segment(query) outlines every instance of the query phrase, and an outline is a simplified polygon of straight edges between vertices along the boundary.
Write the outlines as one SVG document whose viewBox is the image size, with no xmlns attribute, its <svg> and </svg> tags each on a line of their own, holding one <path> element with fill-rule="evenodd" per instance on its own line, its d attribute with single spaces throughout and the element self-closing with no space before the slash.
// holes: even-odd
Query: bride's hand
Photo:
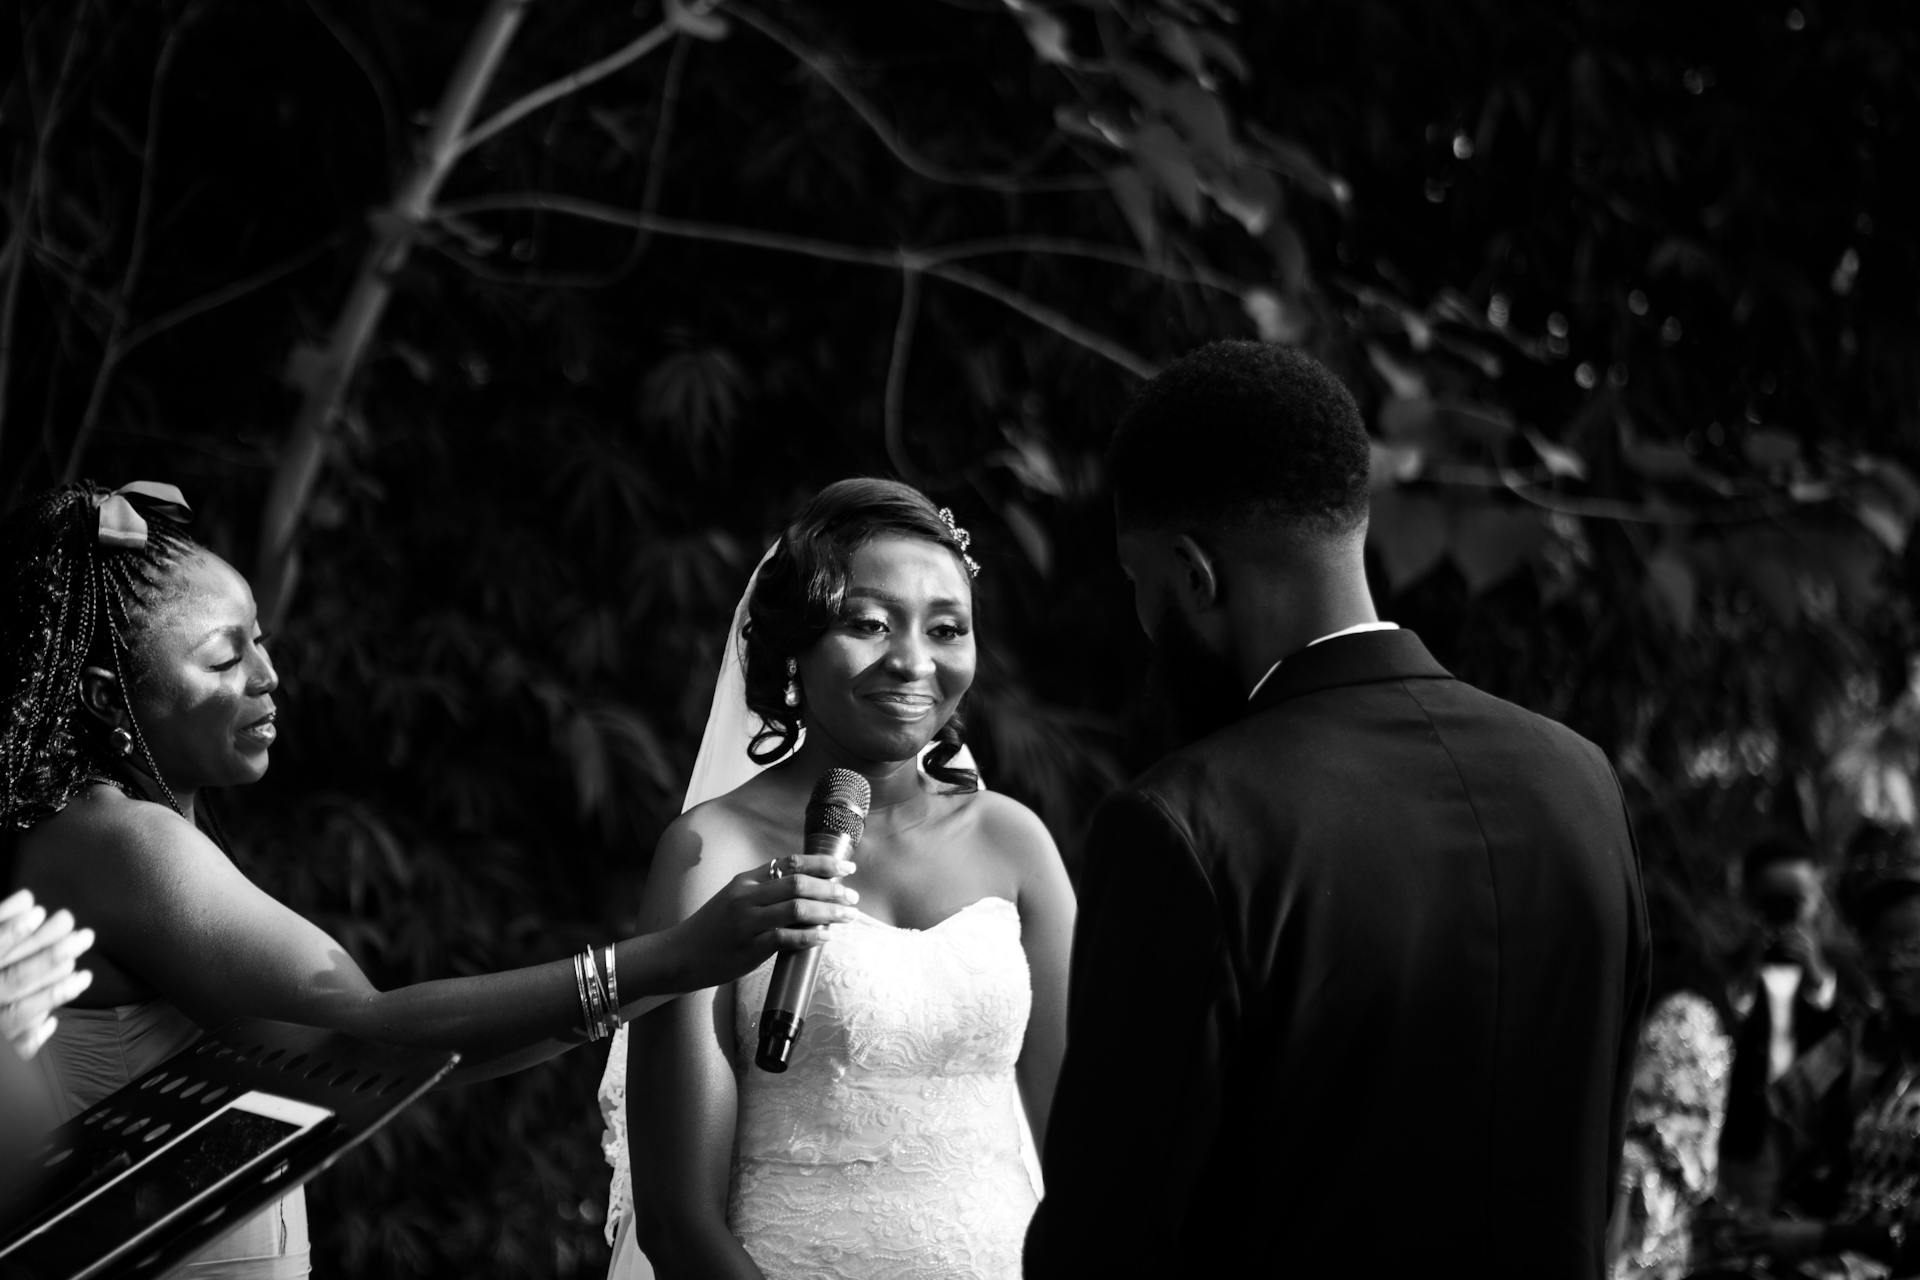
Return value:
<svg viewBox="0 0 1920 1280">
<path fill-rule="evenodd" d="M 670 929 L 682 989 L 695 990 L 718 985 L 743 975 L 777 950 L 817 946 L 827 940 L 827 925 L 852 920 L 858 895 L 836 879 L 854 873 L 854 864 L 826 855 L 793 855 L 777 859 L 731 880 L 692 915 Z"/>
</svg>

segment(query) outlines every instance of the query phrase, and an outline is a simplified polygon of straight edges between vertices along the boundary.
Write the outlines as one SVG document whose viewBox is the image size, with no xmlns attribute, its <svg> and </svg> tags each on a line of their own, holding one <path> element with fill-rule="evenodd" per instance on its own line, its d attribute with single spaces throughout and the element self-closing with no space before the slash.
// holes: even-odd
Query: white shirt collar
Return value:
<svg viewBox="0 0 1920 1280">
<path fill-rule="evenodd" d="M 1398 623 L 1376 622 L 1357 624 L 1319 637 L 1312 641 L 1305 647 L 1309 648 L 1335 638 L 1369 632 L 1398 630 Z M 1248 701 L 1252 700 L 1282 664 L 1283 659 L 1274 663 L 1261 678 L 1248 695 Z"/>
</svg>

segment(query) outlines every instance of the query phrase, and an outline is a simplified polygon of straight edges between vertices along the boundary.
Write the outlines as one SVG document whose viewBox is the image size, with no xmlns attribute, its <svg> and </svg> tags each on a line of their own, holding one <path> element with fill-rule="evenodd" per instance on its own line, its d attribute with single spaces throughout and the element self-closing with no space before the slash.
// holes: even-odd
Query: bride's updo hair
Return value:
<svg viewBox="0 0 1920 1280">
<path fill-rule="evenodd" d="M 748 619 L 743 634 L 746 703 L 763 721 L 748 750 L 752 761 L 766 765 L 783 757 L 797 744 L 804 708 L 786 706 L 787 660 L 808 650 L 841 616 L 854 552 L 876 537 L 893 535 L 923 539 L 949 549 L 967 576 L 965 545 L 932 501 L 911 486 L 879 478 L 853 478 L 831 484 L 811 499 L 784 531 L 773 553 L 760 569 L 748 602 Z M 967 792 L 978 788 L 977 774 L 951 764 L 964 742 L 962 719 L 957 713 L 940 728 L 922 761 L 929 777 Z"/>
</svg>

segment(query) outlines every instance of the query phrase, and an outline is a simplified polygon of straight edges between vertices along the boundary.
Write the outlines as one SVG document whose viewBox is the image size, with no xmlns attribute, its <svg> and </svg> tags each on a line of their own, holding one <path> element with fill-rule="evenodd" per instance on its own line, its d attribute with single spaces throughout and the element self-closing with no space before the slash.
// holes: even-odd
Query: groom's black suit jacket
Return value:
<svg viewBox="0 0 1920 1280">
<path fill-rule="evenodd" d="M 1452 679 L 1409 631 L 1338 636 L 1287 657 L 1236 723 L 1165 759 L 1101 806 L 1089 836 L 1073 955 L 1067 1055 L 1045 1142 L 1045 1197 L 1026 1239 L 1027 1277 L 1228 1275 L 1598 1277 L 1623 1121 L 1625 1083 L 1647 991 L 1648 945 L 1637 855 L 1618 783 L 1601 750 L 1566 728 Z"/>
</svg>

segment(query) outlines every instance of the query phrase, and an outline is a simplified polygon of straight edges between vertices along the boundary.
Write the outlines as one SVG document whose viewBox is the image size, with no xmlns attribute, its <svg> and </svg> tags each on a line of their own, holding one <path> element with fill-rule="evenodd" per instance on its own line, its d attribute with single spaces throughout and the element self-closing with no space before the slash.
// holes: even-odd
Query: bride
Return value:
<svg viewBox="0 0 1920 1280">
<path fill-rule="evenodd" d="M 688 995 L 653 1017 L 648 1034 L 614 1050 L 602 1091 L 615 1173 L 610 1223 L 617 1222 L 613 1277 L 684 1277 L 1018 1280 L 1023 1234 L 1038 1198 L 1021 1139 L 1042 1139 L 1064 1045 L 1063 1014 L 1074 901 L 1058 853 L 1040 820 L 1017 801 L 981 790 L 965 759 L 956 709 L 976 670 L 968 535 L 913 488 L 863 478 L 830 485 L 803 509 L 759 568 L 737 617 L 687 810 L 660 839 L 642 904 L 646 928 L 680 919 L 729 878 L 797 851 L 809 791 L 828 767 L 854 768 L 870 781 L 873 797 L 857 859 L 860 912 L 831 932 L 804 1032 L 783 1075 L 752 1064 L 772 961 L 732 985 Z"/>
</svg>

